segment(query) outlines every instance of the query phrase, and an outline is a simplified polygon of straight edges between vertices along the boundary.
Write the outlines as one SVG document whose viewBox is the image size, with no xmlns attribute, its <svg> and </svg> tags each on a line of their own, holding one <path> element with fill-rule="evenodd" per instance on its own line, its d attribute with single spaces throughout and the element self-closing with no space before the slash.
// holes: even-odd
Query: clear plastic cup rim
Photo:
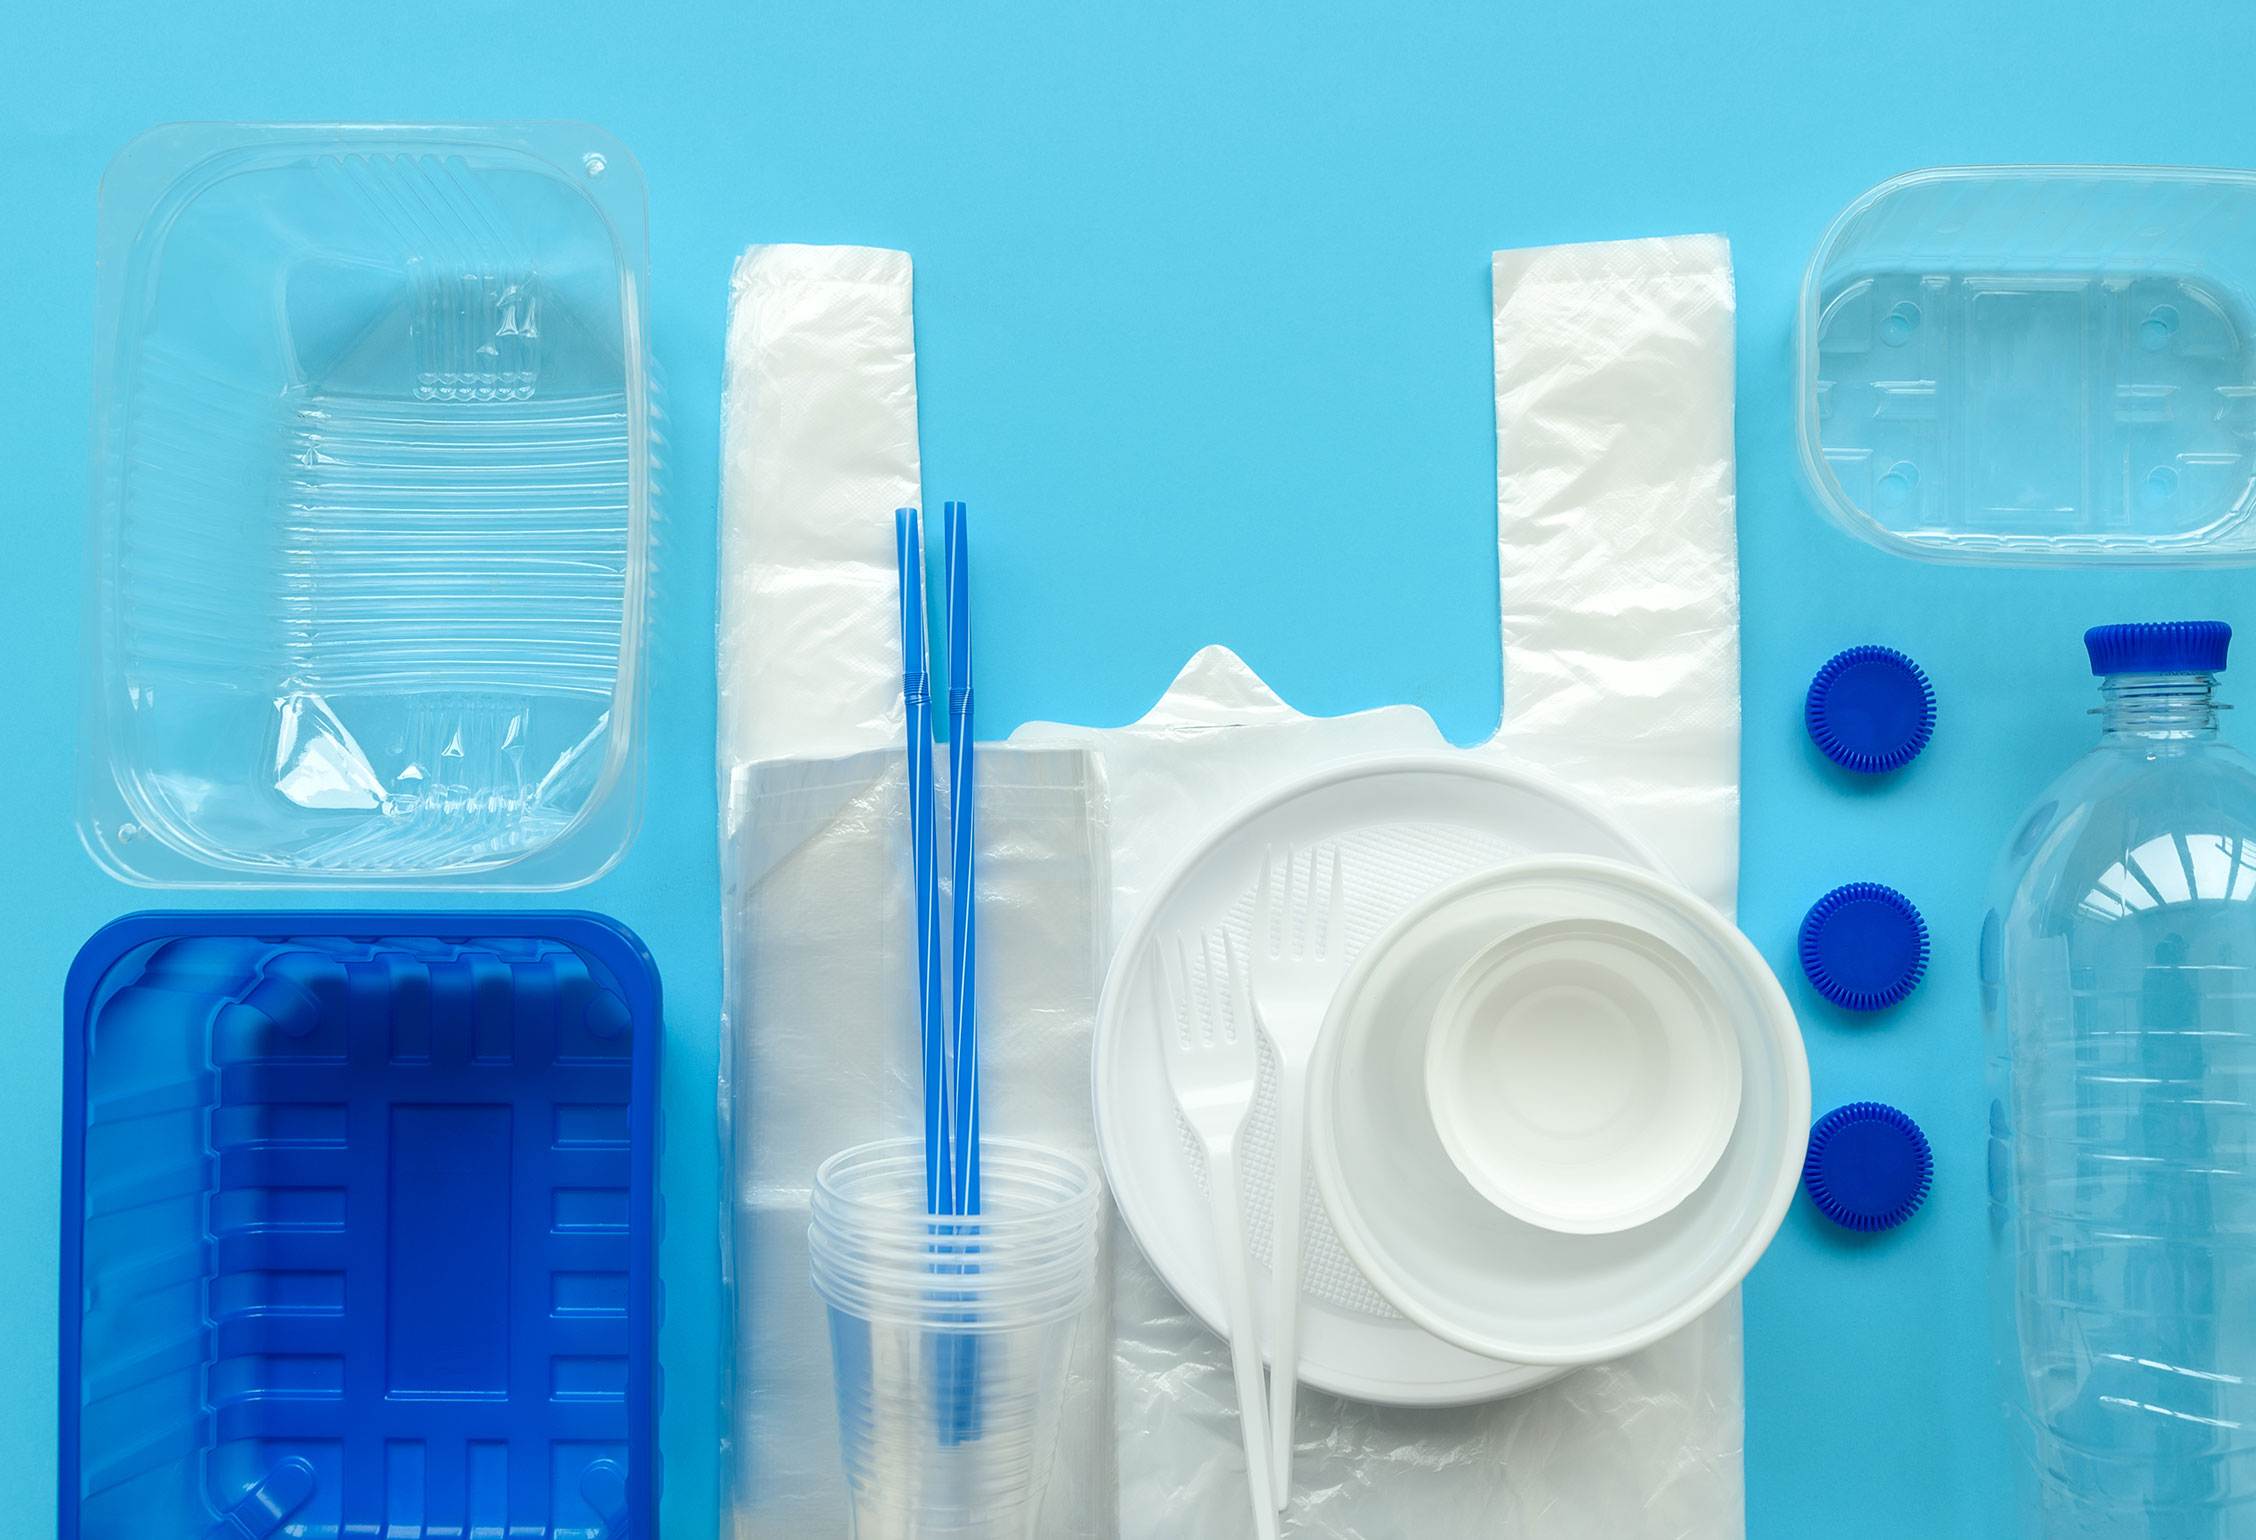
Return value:
<svg viewBox="0 0 2256 1540">
<path fill-rule="evenodd" d="M 841 1247 L 810 1230 L 810 1257 L 842 1275 L 864 1279 L 870 1287 L 897 1287 L 909 1291 L 980 1295 L 1038 1287 L 1048 1279 L 1087 1269 L 1098 1253 L 1092 1239 L 1090 1243 L 1038 1256 L 982 1254 L 974 1257 L 917 1255 L 873 1256 L 849 1247 Z"/>
<path fill-rule="evenodd" d="M 1039 1236 L 1025 1235 L 996 1239 L 966 1235 L 916 1235 L 905 1232 L 870 1232 L 839 1223 L 856 1217 L 823 1212 L 811 1215 L 811 1227 L 831 1248 L 884 1258 L 916 1259 L 938 1265 L 952 1258 L 972 1262 L 982 1258 L 1020 1259 L 1045 1257 L 1078 1250 L 1093 1244 L 1096 1231 L 1093 1214 L 1083 1223 Z"/>
<path fill-rule="evenodd" d="M 888 1307 L 885 1301 L 859 1298 L 849 1294 L 833 1295 L 818 1277 L 814 1288 L 829 1307 L 845 1316 L 875 1326 L 902 1328 L 940 1335 L 996 1336 L 1052 1327 L 1079 1314 L 1094 1295 L 1093 1285 L 1069 1295 L 1062 1294 L 1038 1306 L 1005 1313 L 989 1311 L 969 1320 Z"/>
<path fill-rule="evenodd" d="M 1094 1293 L 1102 1188 L 1091 1165 L 1066 1152 L 1024 1141 L 989 1139 L 981 1144 L 983 1191 L 997 1202 L 994 1211 L 973 1216 L 932 1215 L 923 1208 L 925 1161 L 923 1140 L 911 1137 L 859 1145 L 828 1158 L 816 1174 L 809 1237 L 811 1273 L 817 1291 L 834 1309 L 869 1322 L 951 1333 L 992 1334 L 1048 1325 L 1077 1313 Z"/>
<path fill-rule="evenodd" d="M 1000 1210 L 969 1216 L 936 1216 L 923 1209 L 924 1149 L 921 1138 L 910 1137 L 869 1143 L 834 1154 L 817 1170 L 810 1208 L 830 1229 L 870 1234 L 895 1233 L 915 1238 L 921 1244 L 938 1227 L 961 1225 L 986 1244 L 1000 1244 L 1024 1234 L 1049 1234 L 1094 1222 L 1102 1190 L 1092 1166 L 1072 1154 L 1024 1141 L 991 1139 L 981 1141 L 982 1191 L 1006 1202 Z M 1041 1201 L 1038 1206 L 1024 1201 L 1028 1190 Z M 883 1195 L 874 1200 L 864 1194 L 873 1190 Z"/>
<path fill-rule="evenodd" d="M 1097 1253 L 1092 1249 L 1080 1255 L 1058 1258 L 1035 1269 L 1001 1269 L 984 1273 L 959 1273 L 907 1268 L 872 1270 L 818 1249 L 811 1250 L 811 1266 L 843 1287 L 876 1297 L 931 1300 L 937 1303 L 971 1304 L 1021 1298 L 1036 1298 L 1077 1286 L 1080 1279 L 1093 1271 Z"/>
<path fill-rule="evenodd" d="M 818 1214 L 809 1221 L 810 1248 L 840 1261 L 879 1273 L 926 1279 L 941 1275 L 980 1278 L 1025 1276 L 1057 1263 L 1071 1262 L 1094 1253 L 1099 1245 L 1094 1213 L 1077 1226 L 1038 1237 L 1024 1237 L 998 1242 L 962 1237 L 931 1238 L 900 1234 L 872 1234 L 838 1227 L 836 1215 Z"/>
<path fill-rule="evenodd" d="M 1095 1269 L 1092 1265 L 1070 1280 L 1043 1292 L 1019 1297 L 966 1300 L 940 1300 L 863 1289 L 828 1274 L 819 1266 L 811 1270 L 813 1286 L 824 1302 L 845 1315 L 879 1325 L 905 1327 L 947 1334 L 1000 1334 L 1047 1326 L 1078 1313 L 1095 1294 Z"/>
<path fill-rule="evenodd" d="M 867 1288 L 973 1297 L 1041 1289 L 1048 1281 L 1087 1270 L 1097 1254 L 1093 1244 L 1038 1257 L 982 1257 L 971 1259 L 900 1257 L 874 1257 L 849 1249 L 840 1249 L 810 1233 L 810 1259 L 842 1278 L 856 1279 Z"/>
</svg>

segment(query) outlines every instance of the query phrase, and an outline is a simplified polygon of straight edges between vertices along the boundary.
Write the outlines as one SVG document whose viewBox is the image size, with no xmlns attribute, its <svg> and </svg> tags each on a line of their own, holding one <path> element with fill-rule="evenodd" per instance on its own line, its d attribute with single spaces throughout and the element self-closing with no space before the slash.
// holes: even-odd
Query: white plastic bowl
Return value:
<svg viewBox="0 0 2256 1540">
<path fill-rule="evenodd" d="M 1723 1155 L 1741 1102 L 1739 1052 L 1721 992 L 1693 958 L 1650 931 L 1605 919 L 1580 918 L 1535 924 L 1502 937 L 1465 964 L 1444 992 L 1426 1045 L 1426 1093 L 1439 1137 L 1459 1171 L 1493 1204 L 1531 1223 L 1566 1233 L 1600 1234 L 1642 1225 L 1675 1207 L 1695 1190 Z"/>
<path fill-rule="evenodd" d="M 1497 1360 L 1548 1365 L 1598 1364 L 1639 1350 L 1680 1329 L 1720 1302 L 1751 1268 L 1782 1221 L 1799 1178 L 1809 1119 L 1808 1065 L 1791 1006 L 1759 954 L 1727 921 L 1679 885 L 1622 863 L 1592 858 L 1541 858 L 1502 866 L 1443 889 L 1408 910 L 1362 953 L 1332 1003 L 1311 1067 L 1308 1139 L 1315 1181 L 1343 1247 L 1379 1293 L 1408 1319 L 1445 1341 Z M 1467 1179 L 1443 1143 L 1428 1106 L 1427 1043 L 1443 995 L 1467 964 L 1505 935 L 1569 916 L 1594 918 L 1661 936 L 1711 981 L 1737 1046 L 1741 1091 L 1737 1120 L 1713 1168 L 1682 1201 L 1641 1225 L 1608 1233 L 1569 1233 L 1535 1224 L 1496 1205 Z"/>
</svg>

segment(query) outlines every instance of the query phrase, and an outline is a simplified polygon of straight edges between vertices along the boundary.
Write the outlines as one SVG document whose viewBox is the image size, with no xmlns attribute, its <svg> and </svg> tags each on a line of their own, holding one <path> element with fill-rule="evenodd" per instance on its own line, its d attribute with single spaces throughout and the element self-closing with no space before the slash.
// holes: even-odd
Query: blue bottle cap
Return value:
<svg viewBox="0 0 2256 1540">
<path fill-rule="evenodd" d="M 2084 637 L 2094 676 L 2130 673 L 2216 673 L 2225 670 L 2231 633 L 2231 625 L 2220 621 L 2177 621 L 2105 625 L 2091 628 Z"/>
<path fill-rule="evenodd" d="M 1800 928 L 1798 948 L 1803 971 L 1820 995 L 1834 1004 L 1855 1011 L 1876 1011 L 1898 1003 L 1917 986 L 1924 974 L 1928 955 L 1928 931 L 1917 909 L 1900 892 L 1878 883 L 1860 882 L 1840 886 L 1823 896 L 1808 912 Z"/>
<path fill-rule="evenodd" d="M 1859 774 L 1877 774 L 1899 769 L 1917 756 L 1930 739 L 1935 717 L 1935 697 L 1927 676 L 1911 658 L 1890 648 L 1868 645 L 1850 648 L 1829 659 L 1814 676 L 1805 703 L 1805 723 L 1811 739 L 1831 761 Z"/>
<path fill-rule="evenodd" d="M 1913 1119 L 1892 1106 L 1875 1102 L 1855 1102 L 1826 1113 L 1811 1129 L 1802 1182 L 1815 1206 L 1833 1222 L 1855 1231 L 1874 1232 L 1899 1226 L 1920 1208 L 1930 1188 L 1933 1165 L 1930 1145 Z"/>
</svg>

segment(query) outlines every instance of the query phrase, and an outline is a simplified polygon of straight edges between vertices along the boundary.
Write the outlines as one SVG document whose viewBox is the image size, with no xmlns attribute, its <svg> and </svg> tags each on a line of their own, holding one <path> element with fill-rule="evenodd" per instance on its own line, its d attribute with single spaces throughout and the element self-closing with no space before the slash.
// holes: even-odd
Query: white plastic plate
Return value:
<svg viewBox="0 0 2256 1540">
<path fill-rule="evenodd" d="M 1659 858 L 1609 815 L 1549 777 L 1465 758 L 1379 758 L 1341 765 L 1273 793 L 1226 820 L 1151 894 L 1116 953 L 1100 1007 L 1093 1056 L 1095 1117 L 1100 1153 L 1116 1204 L 1140 1246 L 1169 1287 L 1210 1329 L 1222 1330 L 1219 1286 L 1206 1218 L 1203 1161 L 1181 1122 L 1166 1081 L 1153 970 L 1155 942 L 1220 930 L 1248 943 L 1258 867 L 1268 846 L 1337 844 L 1343 863 L 1350 958 L 1423 897 L 1464 877 L 1535 854 L 1564 853 L 1605 857 L 1660 871 Z M 1498 1361 L 1443 1342 L 1395 1312 L 1347 1257 L 1310 1185 L 1305 1194 L 1301 1380 L 1329 1393 L 1379 1403 L 1433 1406 L 1463 1404 L 1523 1392 L 1558 1377 L 1564 1369 Z M 1266 1270 L 1270 1253 L 1275 1081 L 1266 1062 L 1243 1148 L 1244 1200 L 1256 1270 Z"/>
<path fill-rule="evenodd" d="M 1798 1183 L 1809 1123 L 1809 1080 L 1801 1034 L 1786 997 L 1758 952 L 1731 924 L 1680 886 L 1626 864 L 1552 857 L 1475 875 L 1414 905 L 1352 966 L 1333 1003 L 1309 1071 L 1308 1148 L 1311 1169 L 1344 1248 L 1390 1303 L 1437 1335 L 1475 1352 L 1531 1363 L 1588 1364 L 1622 1358 L 1689 1324 L 1737 1285 L 1775 1233 Z M 1460 969 L 1501 935 L 1564 916 L 1589 916 L 1651 932 L 1695 963 L 1714 988 L 1738 1041 L 1739 1111 L 1723 1155 L 1690 1196 L 1648 1222 L 1613 1234 L 1569 1234 L 1527 1223 L 1492 1204 L 1469 1184 L 1443 1146 L 1427 1105 L 1426 1044 L 1440 998 Z"/>
</svg>

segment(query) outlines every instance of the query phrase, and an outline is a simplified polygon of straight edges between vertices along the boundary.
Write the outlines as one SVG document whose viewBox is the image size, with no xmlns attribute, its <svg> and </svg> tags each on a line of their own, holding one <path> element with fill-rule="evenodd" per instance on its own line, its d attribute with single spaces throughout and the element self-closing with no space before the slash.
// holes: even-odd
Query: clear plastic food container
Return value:
<svg viewBox="0 0 2256 1540">
<path fill-rule="evenodd" d="M 101 193 L 81 831 L 97 860 L 122 879 L 161 887 L 369 886 L 557 889 L 593 879 L 625 850 L 638 816 L 654 416 L 644 323 L 645 191 L 637 165 L 614 139 L 582 124 L 170 125 L 136 139 L 110 165 Z"/>
<path fill-rule="evenodd" d="M 2256 560 L 2256 172 L 2144 167 L 1994 167 L 1923 170 L 1882 183 L 1849 206 L 1819 244 L 1804 281 L 1797 327 L 1797 425 L 1803 467 L 1821 505 L 1844 529 L 1886 549 L 1931 560 L 2033 565 L 2238 565 Z"/>
</svg>

